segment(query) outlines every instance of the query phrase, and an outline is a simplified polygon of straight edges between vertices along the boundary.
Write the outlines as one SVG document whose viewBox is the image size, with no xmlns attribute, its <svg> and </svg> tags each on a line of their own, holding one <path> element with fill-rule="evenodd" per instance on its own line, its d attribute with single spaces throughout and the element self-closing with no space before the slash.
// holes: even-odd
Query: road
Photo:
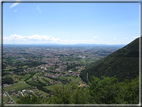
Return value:
<svg viewBox="0 0 142 107">
<path fill-rule="evenodd" d="M 7 92 L 3 90 L 9 97 L 12 101 L 16 104 L 16 103 L 10 96 Z"/>
<path fill-rule="evenodd" d="M 87 80 L 90 84 L 90 82 L 88 78 L 88 71 L 86 77 L 87 75 Z"/>
<path fill-rule="evenodd" d="M 22 92 L 20 92 L 22 96 L 24 96 Z"/>
</svg>

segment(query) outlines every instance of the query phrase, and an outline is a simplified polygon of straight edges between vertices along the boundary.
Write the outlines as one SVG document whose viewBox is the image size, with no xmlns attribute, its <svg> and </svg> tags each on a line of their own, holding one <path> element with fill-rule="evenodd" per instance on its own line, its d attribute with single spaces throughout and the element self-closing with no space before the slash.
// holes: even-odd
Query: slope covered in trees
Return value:
<svg viewBox="0 0 142 107">
<path fill-rule="evenodd" d="M 109 55 L 101 60 L 97 61 L 98 62 L 93 63 L 87 67 L 85 68 L 87 69 L 83 70 L 80 76 L 85 82 L 88 82 L 86 76 L 88 72 L 88 79 L 91 81 L 92 76 L 98 77 L 100 78 L 102 76 L 111 77 L 116 76 L 119 80 L 120 81 L 124 81 L 126 79 L 130 80 L 136 78 L 139 74 L 139 38 L 137 38 L 129 44 L 113 53 Z"/>
</svg>

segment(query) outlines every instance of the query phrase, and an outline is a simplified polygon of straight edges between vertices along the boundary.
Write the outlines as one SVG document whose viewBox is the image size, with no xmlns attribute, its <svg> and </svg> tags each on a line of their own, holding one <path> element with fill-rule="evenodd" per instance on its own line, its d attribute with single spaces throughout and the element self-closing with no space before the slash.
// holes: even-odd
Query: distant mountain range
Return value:
<svg viewBox="0 0 142 107">
<path fill-rule="evenodd" d="M 104 58 L 98 61 L 93 63 L 88 66 L 81 72 L 80 77 L 81 77 L 83 81 L 88 82 L 87 77 L 87 72 L 88 74 L 88 78 L 90 82 L 92 77 L 92 76 L 99 77 L 103 76 L 110 77 L 116 76 L 119 80 L 120 81 L 124 81 L 126 79 L 130 80 L 135 78 L 135 77 L 139 75 L 139 38 L 136 39 L 127 45 L 111 54 Z"/>
</svg>

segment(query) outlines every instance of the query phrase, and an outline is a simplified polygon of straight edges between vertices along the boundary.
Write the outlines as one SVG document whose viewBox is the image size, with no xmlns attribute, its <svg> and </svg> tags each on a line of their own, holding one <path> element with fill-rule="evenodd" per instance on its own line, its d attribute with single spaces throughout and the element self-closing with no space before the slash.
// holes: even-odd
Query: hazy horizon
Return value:
<svg viewBox="0 0 142 107">
<path fill-rule="evenodd" d="M 3 45 L 70 45 L 73 46 L 74 45 L 84 46 L 85 45 L 103 46 L 104 45 L 105 46 L 106 45 L 107 46 L 108 45 L 108 46 L 114 46 L 115 45 L 117 46 L 118 45 L 118 46 L 124 46 L 124 45 L 127 45 L 127 44 L 83 44 L 83 43 L 80 43 L 80 44 L 58 44 L 58 43 L 41 43 L 41 44 L 30 44 L 30 43 L 29 44 L 3 44 Z M 128 44 L 129 44 L 129 43 Z"/>
</svg>

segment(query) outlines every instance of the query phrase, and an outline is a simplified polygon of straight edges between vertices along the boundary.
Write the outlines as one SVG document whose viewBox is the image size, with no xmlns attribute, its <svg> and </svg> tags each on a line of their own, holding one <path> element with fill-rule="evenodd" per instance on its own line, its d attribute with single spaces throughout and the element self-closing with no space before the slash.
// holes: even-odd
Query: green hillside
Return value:
<svg viewBox="0 0 142 107">
<path fill-rule="evenodd" d="M 124 47 L 120 49 L 106 57 L 101 60 L 97 61 L 98 62 L 93 63 L 90 65 L 84 70 L 82 72 L 80 76 L 85 82 L 89 82 L 87 80 L 87 72 L 88 74 L 88 78 L 90 82 L 92 77 L 93 76 L 101 78 L 99 77 L 103 76 L 110 77 L 116 76 L 119 80 L 120 81 L 124 81 L 125 79 L 129 79 L 129 80 L 133 79 L 137 76 L 139 75 L 139 38 L 136 39 Z"/>
</svg>

